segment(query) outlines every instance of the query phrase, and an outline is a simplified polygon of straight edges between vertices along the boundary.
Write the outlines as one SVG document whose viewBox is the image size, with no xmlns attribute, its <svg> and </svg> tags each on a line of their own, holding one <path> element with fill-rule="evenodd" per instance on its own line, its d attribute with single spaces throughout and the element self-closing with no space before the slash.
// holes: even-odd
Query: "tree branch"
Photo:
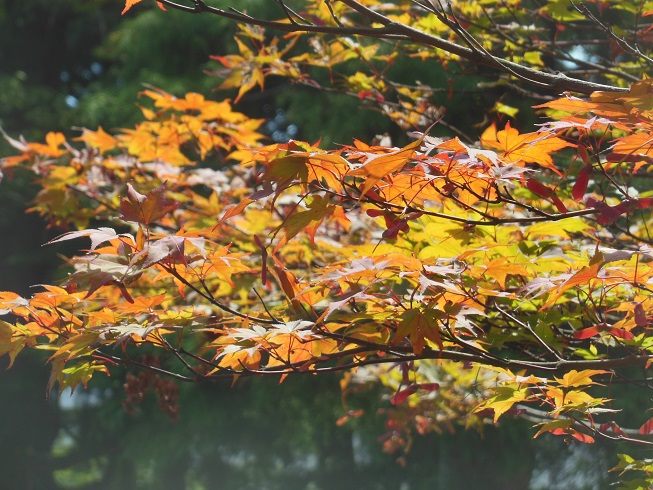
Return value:
<svg viewBox="0 0 653 490">
<path fill-rule="evenodd" d="M 595 91 L 624 92 L 629 89 L 568 77 L 560 73 L 555 74 L 539 71 L 495 56 L 486 51 L 463 46 L 424 32 L 407 25 L 395 22 L 382 14 L 371 9 L 354 0 L 340 0 L 345 4 L 371 22 L 381 23 L 384 27 L 344 26 L 323 26 L 312 24 L 302 24 L 285 21 L 272 21 L 254 17 L 238 11 L 229 11 L 207 5 L 201 0 L 193 0 L 194 7 L 177 3 L 170 0 L 161 0 L 161 3 L 172 8 L 195 14 L 208 13 L 239 22 L 285 32 L 327 34 L 338 36 L 360 35 L 365 37 L 407 41 L 438 49 L 457 56 L 476 65 L 488 67 L 511 74 L 520 79 L 544 89 L 559 93 L 565 91 L 575 92 L 587 95 Z"/>
</svg>

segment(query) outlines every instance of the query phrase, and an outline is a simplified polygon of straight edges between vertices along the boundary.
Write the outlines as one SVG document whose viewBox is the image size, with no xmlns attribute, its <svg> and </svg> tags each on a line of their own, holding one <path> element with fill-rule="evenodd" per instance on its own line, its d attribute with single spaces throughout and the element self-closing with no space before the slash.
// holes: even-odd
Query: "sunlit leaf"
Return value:
<svg viewBox="0 0 653 490">
<path fill-rule="evenodd" d="M 126 0 L 125 6 L 121 13 L 123 15 L 128 11 L 135 5 L 141 2 L 143 0 Z"/>
</svg>

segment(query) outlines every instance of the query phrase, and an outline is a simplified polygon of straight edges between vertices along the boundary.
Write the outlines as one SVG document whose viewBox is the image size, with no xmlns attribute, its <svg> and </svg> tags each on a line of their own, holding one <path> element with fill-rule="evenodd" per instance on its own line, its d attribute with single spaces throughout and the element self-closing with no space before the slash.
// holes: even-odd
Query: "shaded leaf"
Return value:
<svg viewBox="0 0 653 490">
<path fill-rule="evenodd" d="M 634 308 L 634 312 L 635 324 L 639 327 L 645 327 L 648 325 L 648 321 L 646 313 L 643 306 L 641 302 L 636 302 Z"/>
<path fill-rule="evenodd" d="M 127 197 L 121 199 L 120 208 L 123 220 L 137 222 L 147 225 L 156 221 L 162 218 L 167 214 L 178 207 L 179 203 L 171 199 L 167 198 L 165 185 L 163 184 L 149 191 L 144 195 L 136 191 L 130 183 L 127 183 Z"/>
<path fill-rule="evenodd" d="M 147 252 L 147 254 L 142 267 L 146 268 L 160 262 L 165 259 L 171 259 L 171 261 L 185 263 L 185 238 L 180 236 L 171 235 L 152 242 L 143 249 Z"/>
<path fill-rule="evenodd" d="M 430 340 L 438 345 L 439 349 L 443 349 L 443 345 L 440 333 L 440 321 L 447 317 L 446 313 L 438 310 L 428 310 L 423 312 L 416 309 L 411 309 L 401 314 L 401 321 L 395 334 L 394 343 L 397 343 L 409 336 L 414 352 L 420 355 L 426 346 L 426 340 Z"/>
</svg>

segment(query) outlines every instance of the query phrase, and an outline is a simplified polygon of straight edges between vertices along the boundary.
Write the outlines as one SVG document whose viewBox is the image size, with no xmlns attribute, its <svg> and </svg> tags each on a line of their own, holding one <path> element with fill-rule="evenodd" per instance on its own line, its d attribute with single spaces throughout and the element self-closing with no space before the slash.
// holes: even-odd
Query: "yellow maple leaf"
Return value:
<svg viewBox="0 0 653 490">
<path fill-rule="evenodd" d="M 515 403 L 521 402 L 527 399 L 529 389 L 525 387 L 518 388 L 516 384 L 509 384 L 511 385 L 501 386 L 496 389 L 497 394 L 479 405 L 478 407 L 474 409 L 474 412 L 480 412 L 486 409 L 492 409 L 494 412 L 494 423 L 496 424 L 501 415 L 510 410 Z"/>
<path fill-rule="evenodd" d="M 568 279 L 554 291 L 551 294 L 540 310 L 541 311 L 553 305 L 556 301 L 564 292 L 573 287 L 585 285 L 589 283 L 592 279 L 596 278 L 603 264 L 603 260 L 596 260 L 588 266 L 584 267 Z"/>
<path fill-rule="evenodd" d="M 597 374 L 605 374 L 609 372 L 604 370 L 584 370 L 580 371 L 572 370 L 565 374 L 561 380 L 556 378 L 561 387 L 570 387 L 586 385 L 590 384 L 594 384 L 591 377 Z"/>
<path fill-rule="evenodd" d="M 117 140 L 112 136 L 104 131 L 102 127 L 100 126 L 97 131 L 92 131 L 84 128 L 82 136 L 76 138 L 76 141 L 82 141 L 92 147 L 97 148 L 102 154 L 115 148 L 117 144 Z"/>
</svg>

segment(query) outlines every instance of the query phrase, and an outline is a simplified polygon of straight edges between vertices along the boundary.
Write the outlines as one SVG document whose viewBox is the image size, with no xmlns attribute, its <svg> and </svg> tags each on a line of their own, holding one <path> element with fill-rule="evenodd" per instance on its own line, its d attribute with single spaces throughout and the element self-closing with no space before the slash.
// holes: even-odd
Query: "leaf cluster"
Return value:
<svg viewBox="0 0 653 490">
<path fill-rule="evenodd" d="M 6 137 L 17 153 L 2 160 L 2 171 L 10 176 L 18 167 L 32 171 L 41 190 L 31 210 L 45 216 L 52 225 L 77 227 L 50 243 L 89 237 L 91 248 L 67 261 L 73 270 L 63 285 L 45 287 L 28 299 L 11 292 L 0 293 L 0 312 L 14 319 L 0 324 L 0 351 L 13 359 L 24 347 L 51 351 L 51 385 L 72 389 L 117 366 L 129 366 L 184 382 L 342 372 L 345 394 L 373 381 L 386 387 L 390 431 L 383 444 L 388 452 L 410 448 L 412 433 L 440 432 L 461 424 L 478 428 L 513 415 L 533 421 L 538 431 L 590 444 L 600 438 L 650 447 L 651 420 L 621 420 L 621 399 L 612 399 L 608 387 L 619 382 L 650 390 L 653 255 L 651 233 L 653 194 L 648 188 L 653 152 L 653 83 L 647 78 L 624 87 L 602 85 L 603 81 L 632 81 L 650 61 L 629 36 L 609 29 L 623 51 L 600 72 L 601 81 L 586 81 L 539 70 L 541 54 L 564 60 L 563 51 L 534 37 L 519 43 L 521 24 L 505 26 L 505 19 L 530 15 L 542 21 L 602 29 L 606 22 L 582 6 L 568 12 L 552 1 L 543 7 L 460 3 L 451 7 L 417 2 L 380 4 L 347 0 L 338 3 L 305 3 L 306 13 L 281 2 L 286 20 L 266 20 L 196 2 L 186 7 L 163 0 L 160 6 L 213 14 L 247 22 L 237 39 L 238 53 L 215 58 L 224 67 L 222 88 L 238 88 L 237 99 L 275 75 L 311 85 L 310 68 L 334 69 L 355 60 L 368 66 L 347 76 L 343 91 L 375 106 L 409 134 L 410 142 L 396 147 L 387 137 L 328 149 L 303 141 L 264 144 L 259 121 L 236 111 L 231 100 L 213 101 L 193 92 L 179 98 L 151 86 L 144 92 L 143 120 L 133 128 L 114 132 L 84 129 L 73 142 L 53 131 L 40 143 Z M 392 63 L 398 52 L 369 39 L 402 46 L 401 56 L 437 57 L 441 62 L 493 66 L 514 84 L 531 83 L 545 91 L 563 88 L 589 94 L 583 98 L 565 95 L 535 106 L 549 120 L 529 132 L 509 123 L 486 125 L 480 136 L 432 137 L 426 129 L 440 117 L 429 101 L 429 87 L 400 85 L 387 77 L 381 67 Z M 290 33 L 284 38 L 268 38 L 261 27 L 275 27 Z M 647 471 L 643 462 L 628 463 L 618 469 Z M 312 49 L 292 54 L 303 43 Z M 361 415 L 353 410 L 343 420 Z M 167 384 L 160 392 L 175 393 Z"/>
</svg>

